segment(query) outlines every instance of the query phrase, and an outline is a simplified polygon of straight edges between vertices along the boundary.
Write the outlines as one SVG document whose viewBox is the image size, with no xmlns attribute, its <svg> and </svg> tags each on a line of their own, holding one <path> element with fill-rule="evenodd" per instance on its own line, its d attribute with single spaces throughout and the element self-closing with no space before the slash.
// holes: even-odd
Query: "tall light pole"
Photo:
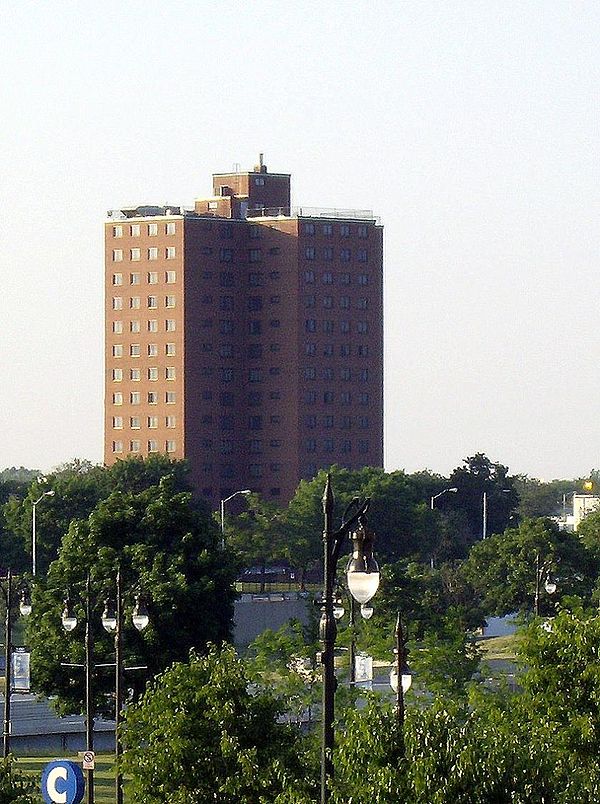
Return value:
<svg viewBox="0 0 600 804">
<path fill-rule="evenodd" d="M 107 599 L 102 617 L 102 624 L 107 633 L 114 633 L 115 645 L 115 761 L 116 775 L 115 782 L 116 804 L 123 804 L 123 780 L 121 770 L 122 745 L 120 735 L 120 731 L 124 701 L 124 671 L 143 668 L 125 668 L 123 656 L 123 627 L 124 623 L 123 604 L 122 577 L 119 567 L 116 578 L 116 598 L 115 603 Z M 149 623 L 148 613 L 140 595 L 135 596 L 135 607 L 132 614 L 132 621 L 135 628 L 140 632 L 146 628 Z"/>
<path fill-rule="evenodd" d="M 482 540 L 487 538 L 488 507 L 487 491 L 484 491 L 482 497 Z M 499 493 L 508 494 L 512 491 L 509 489 L 501 489 Z"/>
<path fill-rule="evenodd" d="M 36 522 L 36 509 L 38 504 L 46 497 L 51 497 L 55 495 L 54 490 L 48 490 L 40 495 L 40 496 L 32 505 L 32 574 L 35 579 L 37 568 L 37 545 Z"/>
<path fill-rule="evenodd" d="M 435 507 L 435 502 L 438 498 L 447 493 L 457 493 L 459 488 L 453 487 L 449 487 L 434 495 L 430 497 L 430 507 L 433 511 Z"/>
<path fill-rule="evenodd" d="M 370 501 L 356 502 L 354 514 L 344 521 L 336 531 L 333 527 L 333 516 L 334 498 L 330 478 L 328 474 L 323 496 L 324 527 L 323 532 L 324 557 L 323 562 L 323 589 L 319 635 L 322 646 L 321 661 L 323 668 L 321 783 L 321 804 L 327 804 L 330 797 L 330 782 L 333 777 L 334 721 L 334 697 L 336 685 L 334 662 L 334 654 L 337 629 L 334 613 L 334 598 L 336 569 L 345 538 L 351 537 L 353 545 L 352 556 L 348 564 L 346 578 L 349 591 L 358 603 L 365 604 L 369 602 L 377 590 L 379 583 L 379 568 L 373 556 L 374 533 L 366 527 L 365 517 Z"/>
<path fill-rule="evenodd" d="M 402 730 L 403 730 L 405 714 L 404 695 L 410 687 L 412 682 L 412 675 L 406 670 L 406 653 L 405 648 L 406 640 L 403 629 L 401 615 L 398 611 L 395 630 L 395 662 L 390 672 L 390 685 L 396 694 L 396 716 L 401 738 L 403 740 Z"/>
<path fill-rule="evenodd" d="M 236 491 L 227 497 L 220 500 L 220 518 L 221 540 L 221 549 L 224 549 L 225 545 L 225 530 L 224 526 L 225 510 L 225 504 L 235 497 L 239 495 L 248 495 L 252 493 L 250 489 L 245 489 Z"/>
<path fill-rule="evenodd" d="M 550 569 L 552 562 L 551 557 L 542 563 L 540 559 L 539 551 L 536 551 L 535 558 L 535 583 L 534 606 L 534 613 L 537 618 L 540 614 L 540 596 L 542 583 L 547 594 L 551 595 L 555 593 L 558 585 L 552 579 L 550 573 Z"/>
<path fill-rule="evenodd" d="M 4 595 L 6 608 L 5 623 L 5 692 L 3 726 L 3 758 L 7 758 L 10 752 L 11 714 L 12 668 L 12 619 L 13 597 L 13 577 L 10 568 L 7 573 L 6 586 L 1 588 Z M 23 590 L 19 608 L 22 615 L 26 616 L 30 614 L 32 609 L 28 593 Z"/>
</svg>

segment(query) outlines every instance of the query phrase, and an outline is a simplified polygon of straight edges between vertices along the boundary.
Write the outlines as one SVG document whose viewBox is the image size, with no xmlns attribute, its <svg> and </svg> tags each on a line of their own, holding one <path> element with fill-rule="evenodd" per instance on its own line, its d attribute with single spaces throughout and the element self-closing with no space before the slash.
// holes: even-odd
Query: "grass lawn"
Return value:
<svg viewBox="0 0 600 804">
<path fill-rule="evenodd" d="M 483 654 L 482 659 L 486 661 L 497 659 L 509 660 L 514 660 L 516 655 L 515 649 L 517 636 L 513 635 L 485 638 L 477 640 L 477 644 Z"/>
<path fill-rule="evenodd" d="M 115 780 L 113 760 L 113 755 L 97 755 L 94 775 L 95 804 L 115 804 Z M 43 767 L 49 762 L 59 758 L 65 758 L 76 762 L 80 761 L 77 756 L 69 755 L 62 757 L 55 755 L 44 757 L 17 757 L 16 762 L 16 767 L 26 773 L 34 776 L 40 784 Z M 41 788 L 39 801 L 42 802 Z M 127 801 L 127 795 L 124 800 Z"/>
</svg>

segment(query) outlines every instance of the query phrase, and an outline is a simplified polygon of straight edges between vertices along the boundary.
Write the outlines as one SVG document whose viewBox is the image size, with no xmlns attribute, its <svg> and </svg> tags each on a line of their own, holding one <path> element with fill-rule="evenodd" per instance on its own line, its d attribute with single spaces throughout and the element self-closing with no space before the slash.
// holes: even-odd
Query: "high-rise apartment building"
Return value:
<svg viewBox="0 0 600 804">
<path fill-rule="evenodd" d="M 235 490 L 248 488 L 283 504 L 290 499 L 299 481 L 334 463 L 350 468 L 383 465 L 383 395 L 382 228 L 370 212 L 290 207 L 290 175 L 269 173 L 261 158 L 253 171 L 213 175 L 213 196 L 196 201 L 194 208 L 145 206 L 110 211 L 105 233 L 106 295 L 105 463 L 129 456 L 159 452 L 188 460 L 195 488 L 215 505 Z"/>
</svg>

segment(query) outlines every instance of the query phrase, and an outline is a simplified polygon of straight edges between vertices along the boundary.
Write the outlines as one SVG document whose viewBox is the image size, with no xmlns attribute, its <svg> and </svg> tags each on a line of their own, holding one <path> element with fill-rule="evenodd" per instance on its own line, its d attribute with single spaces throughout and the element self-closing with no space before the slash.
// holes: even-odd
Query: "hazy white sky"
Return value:
<svg viewBox="0 0 600 804">
<path fill-rule="evenodd" d="M 599 164 L 600 6 L 597 2 L 470 2 L 386 1 L 209 2 L 202 0 L 159 2 L 5 2 L 0 18 L 1 206 L 2 210 L 0 315 L 3 326 L 0 466 L 23 465 L 45 470 L 75 457 L 102 460 L 103 294 L 102 224 L 107 209 L 128 203 L 189 203 L 210 189 L 210 173 L 230 170 L 235 162 L 250 170 L 262 150 L 269 170 L 292 173 L 293 204 L 372 208 L 386 226 L 386 469 L 430 469 L 445 473 L 478 450 L 518 471 L 544 478 L 583 475 L 600 464 L 599 369 L 600 335 L 598 293 L 600 186 Z"/>
</svg>

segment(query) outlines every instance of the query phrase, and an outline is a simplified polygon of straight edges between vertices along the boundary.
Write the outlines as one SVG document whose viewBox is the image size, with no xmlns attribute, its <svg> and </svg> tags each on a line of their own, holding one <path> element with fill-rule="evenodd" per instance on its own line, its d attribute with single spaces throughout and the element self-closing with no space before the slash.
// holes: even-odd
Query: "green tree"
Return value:
<svg viewBox="0 0 600 804">
<path fill-rule="evenodd" d="M 232 621 L 234 593 L 233 588 L 234 569 L 219 545 L 219 533 L 213 518 L 202 508 L 195 507 L 191 493 L 177 491 L 177 481 L 170 477 L 163 477 L 158 484 L 138 493 L 115 491 L 97 506 L 87 520 L 73 521 L 62 542 L 58 559 L 51 564 L 46 583 L 35 587 L 29 633 L 32 652 L 32 677 L 36 690 L 56 697 L 60 711 L 81 711 L 83 695 L 83 674 L 75 670 L 66 673 L 61 664 L 65 660 L 76 663 L 83 660 L 82 628 L 65 635 L 61 626 L 62 602 L 67 592 L 82 601 L 87 573 L 92 577 L 93 626 L 97 636 L 97 661 L 110 661 L 114 641 L 100 627 L 104 599 L 113 592 L 117 565 L 121 567 L 130 607 L 134 590 L 143 593 L 149 609 L 150 626 L 140 635 L 128 623 L 124 641 L 131 658 L 148 665 L 148 676 L 156 674 L 173 662 L 185 658 L 192 647 L 202 650 L 208 641 L 218 643 L 229 638 Z M 114 686 L 110 674 L 98 674 L 96 683 L 99 707 L 107 704 L 106 695 Z M 140 689 L 144 679 L 143 674 L 131 673 L 127 683 Z"/>
<path fill-rule="evenodd" d="M 541 611 L 553 611 L 558 600 L 565 596 L 577 595 L 590 596 L 595 570 L 591 556 L 576 535 L 559 529 L 555 523 L 547 519 L 525 520 L 516 528 L 494 535 L 472 547 L 462 571 L 465 579 L 481 597 L 483 609 L 486 613 L 500 616 L 517 611 L 533 611 L 536 585 L 536 555 L 539 555 L 540 569 L 546 567 L 547 572 L 541 573 Z M 550 574 L 557 585 L 556 595 L 550 596 L 544 592 L 544 582 Z"/>
<path fill-rule="evenodd" d="M 209 801 L 224 804 L 270 804 L 287 788 L 293 788 L 299 794 L 307 789 L 299 732 L 295 728 L 276 722 L 281 710 L 280 702 L 263 692 L 251 694 L 244 668 L 231 648 L 225 648 L 220 652 L 213 648 L 205 658 L 192 653 L 188 663 L 178 663 L 163 673 L 147 691 L 138 704 L 128 708 L 123 731 L 124 751 L 123 768 L 130 778 L 129 789 L 133 799 L 141 804 L 161 804 L 167 800 L 175 804 L 204 804 Z"/>
<path fill-rule="evenodd" d="M 36 796 L 38 785 L 35 780 L 21 772 L 16 766 L 15 760 L 11 757 L 0 760 L 0 804 L 33 804 L 38 800 Z"/>
<path fill-rule="evenodd" d="M 449 477 L 448 485 L 458 489 L 457 493 L 448 496 L 443 505 L 464 511 L 473 540 L 481 537 L 483 525 L 483 498 L 485 493 L 487 501 L 487 535 L 502 532 L 508 527 L 511 517 L 515 516 L 519 500 L 514 478 L 508 475 L 507 467 L 492 461 L 480 452 L 463 460 L 463 466 L 455 469 Z"/>
</svg>

